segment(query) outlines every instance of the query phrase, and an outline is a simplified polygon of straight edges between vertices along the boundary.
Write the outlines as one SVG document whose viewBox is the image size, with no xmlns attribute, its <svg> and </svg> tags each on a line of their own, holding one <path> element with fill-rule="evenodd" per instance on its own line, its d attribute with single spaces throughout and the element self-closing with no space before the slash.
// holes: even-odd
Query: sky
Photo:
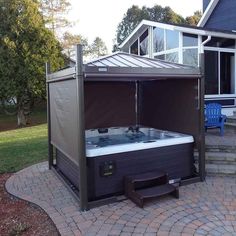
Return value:
<svg viewBox="0 0 236 236">
<path fill-rule="evenodd" d="M 117 26 L 121 21 L 128 8 L 129 8 L 133 5 L 152 7 L 156 4 L 163 6 L 161 7 L 169 6 L 177 13 L 184 17 L 192 15 L 196 10 L 202 10 L 202 0 L 137 0 L 70 0 L 72 8 L 69 14 L 68 18 L 74 22 L 74 26 L 68 30 L 74 34 L 80 34 L 89 40 L 90 44 L 97 36 L 101 38 L 105 43 L 110 53 L 111 52 L 113 43 L 113 39 L 115 38 Z"/>
</svg>

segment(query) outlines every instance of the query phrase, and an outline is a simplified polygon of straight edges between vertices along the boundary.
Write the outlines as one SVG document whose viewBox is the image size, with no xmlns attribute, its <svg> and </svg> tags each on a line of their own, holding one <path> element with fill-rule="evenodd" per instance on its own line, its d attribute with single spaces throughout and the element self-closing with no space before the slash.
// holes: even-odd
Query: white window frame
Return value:
<svg viewBox="0 0 236 236">
<path fill-rule="evenodd" d="M 154 45 L 152 45 L 153 59 L 155 56 L 166 55 L 164 54 L 174 53 L 178 52 L 178 63 L 183 64 L 183 50 L 186 49 L 197 49 L 198 51 L 198 62 L 197 66 L 199 66 L 199 56 L 201 44 L 201 41 L 202 37 L 198 35 L 198 45 L 196 46 L 188 46 L 184 47 L 183 44 L 183 36 L 184 32 L 176 30 L 174 31 L 178 31 L 179 35 L 179 44 L 177 48 L 169 49 L 167 51 L 166 46 L 167 45 L 166 38 L 166 30 L 170 30 L 171 29 L 160 28 L 164 30 L 164 50 L 160 52 L 154 52 Z M 154 34 L 151 36 L 154 37 Z"/>
</svg>

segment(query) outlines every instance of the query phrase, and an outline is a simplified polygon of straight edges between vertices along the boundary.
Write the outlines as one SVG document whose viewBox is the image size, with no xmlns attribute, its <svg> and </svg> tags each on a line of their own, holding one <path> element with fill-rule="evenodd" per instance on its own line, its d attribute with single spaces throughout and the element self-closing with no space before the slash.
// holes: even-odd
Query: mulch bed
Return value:
<svg viewBox="0 0 236 236">
<path fill-rule="evenodd" d="M 6 192 L 4 185 L 6 181 L 12 174 L 2 174 L 0 177 L 0 235 L 3 236 L 33 236 L 31 235 L 38 236 L 44 236 L 48 235 L 53 236 L 58 236 L 59 234 L 55 226 L 52 221 L 44 211 L 40 208 L 32 204 L 22 200 L 17 199 Z"/>
</svg>

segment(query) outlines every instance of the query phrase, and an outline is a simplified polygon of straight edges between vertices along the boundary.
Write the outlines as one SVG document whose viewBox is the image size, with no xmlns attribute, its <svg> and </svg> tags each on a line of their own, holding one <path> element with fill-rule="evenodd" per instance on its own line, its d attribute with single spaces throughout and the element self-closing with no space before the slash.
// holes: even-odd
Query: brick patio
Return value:
<svg viewBox="0 0 236 236">
<path fill-rule="evenodd" d="M 155 235 L 161 236 L 168 235 L 236 235 L 236 178 L 230 177 L 208 177 L 206 182 L 189 185 L 180 188 L 180 199 L 169 197 L 159 199 L 146 204 L 144 209 L 139 208 L 129 200 L 124 201 L 92 209 L 87 212 L 80 212 L 78 204 L 71 194 L 68 190 L 53 172 L 48 170 L 46 162 L 34 165 L 15 174 L 7 181 L 6 188 L 8 192 L 20 198 L 27 200 L 36 204 L 43 208 L 53 220 L 61 235 L 79 235 L 88 236 L 97 235 L 101 236 L 110 235 L 136 235 L 134 236 L 144 235 L 148 236 Z"/>
</svg>

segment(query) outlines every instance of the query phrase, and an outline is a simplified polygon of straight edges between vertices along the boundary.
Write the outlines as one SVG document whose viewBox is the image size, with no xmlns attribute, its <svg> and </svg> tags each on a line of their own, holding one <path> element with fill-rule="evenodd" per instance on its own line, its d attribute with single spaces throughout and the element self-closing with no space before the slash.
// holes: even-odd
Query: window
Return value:
<svg viewBox="0 0 236 236">
<path fill-rule="evenodd" d="M 197 49 L 193 48 L 195 49 L 183 49 L 183 64 L 190 65 L 196 67 L 198 66 L 198 49 L 196 48 Z"/>
<path fill-rule="evenodd" d="M 160 55 L 154 57 L 154 58 L 162 60 L 165 60 L 165 54 Z"/>
<path fill-rule="evenodd" d="M 179 46 L 179 33 L 178 31 L 166 30 L 166 47 L 167 51 L 169 49 L 178 48 Z"/>
<path fill-rule="evenodd" d="M 189 47 L 196 46 L 197 48 L 198 44 L 198 37 L 199 36 L 190 34 L 184 33 L 183 34 L 183 47 Z"/>
<path fill-rule="evenodd" d="M 147 55 L 148 53 L 148 30 L 146 30 L 140 37 L 140 53 L 141 57 L 143 55 Z"/>
<path fill-rule="evenodd" d="M 219 87 L 218 86 L 218 52 L 214 51 L 205 51 L 205 60 L 206 64 L 205 69 L 205 93 L 208 94 L 218 94 Z"/>
<path fill-rule="evenodd" d="M 166 61 L 177 63 L 178 63 L 179 59 L 178 54 L 178 52 L 173 52 L 175 53 L 169 53 L 165 55 L 166 57 Z"/>
<path fill-rule="evenodd" d="M 130 50 L 131 54 L 137 54 L 138 56 L 138 40 L 137 40 L 131 45 Z"/>
<path fill-rule="evenodd" d="M 220 55 L 220 94 L 230 94 L 234 93 L 233 79 L 234 77 L 234 55 L 233 53 L 229 53 L 221 52 Z"/>
<path fill-rule="evenodd" d="M 205 90 L 206 94 L 218 94 L 216 95 L 225 94 L 234 94 L 235 92 L 234 90 L 235 86 L 234 82 L 235 74 L 235 60 L 234 53 L 215 51 L 213 51 L 205 50 L 205 79 L 206 83 L 205 86 Z"/>
<path fill-rule="evenodd" d="M 172 52 L 174 53 L 170 53 L 162 54 L 154 56 L 154 58 L 162 60 L 164 60 L 175 63 L 178 63 L 179 57 L 178 52 Z"/>
<path fill-rule="evenodd" d="M 153 33 L 154 50 L 154 52 L 160 52 L 164 50 L 164 29 L 158 28 L 154 28 Z"/>
</svg>

